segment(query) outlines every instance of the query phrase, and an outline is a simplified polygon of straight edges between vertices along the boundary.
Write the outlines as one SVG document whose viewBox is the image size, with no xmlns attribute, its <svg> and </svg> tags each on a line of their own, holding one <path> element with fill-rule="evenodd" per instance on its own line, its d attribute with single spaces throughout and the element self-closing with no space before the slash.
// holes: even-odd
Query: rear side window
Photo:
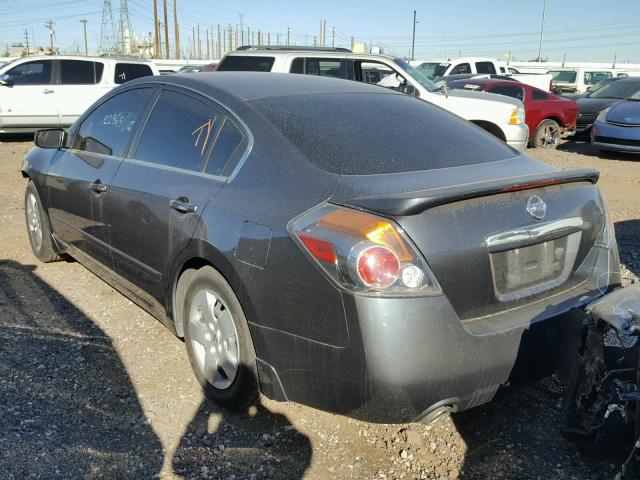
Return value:
<svg viewBox="0 0 640 480">
<path fill-rule="evenodd" d="M 274 57 L 255 56 L 232 56 L 234 55 L 225 57 L 219 65 L 216 71 L 247 71 L 270 72 L 274 63 L 275 59 Z"/>
<path fill-rule="evenodd" d="M 221 175 L 223 171 L 232 159 L 238 155 L 243 148 L 245 137 L 241 130 L 228 118 L 226 118 L 214 145 L 212 154 L 207 164 L 205 171 L 210 174 L 215 175 Z"/>
<path fill-rule="evenodd" d="M 346 78 L 346 69 L 345 62 L 339 59 L 310 58 L 306 58 L 304 66 L 305 67 L 304 72 L 307 75 L 325 76 L 339 78 Z"/>
<path fill-rule="evenodd" d="M 130 137 L 135 130 L 140 119 L 140 115 L 146 106 L 151 94 L 151 89 L 145 88 L 126 91 L 110 98 L 99 106 L 83 120 L 72 140 L 71 148 L 88 152 L 105 155 L 122 156 Z"/>
<path fill-rule="evenodd" d="M 104 67 L 102 63 L 90 61 L 76 60 L 61 60 L 60 62 L 61 74 L 61 84 L 66 85 L 96 84 L 100 82 Z"/>
<path fill-rule="evenodd" d="M 193 171 L 202 171 L 215 141 L 223 119 L 209 104 L 191 96 L 173 91 L 164 91 L 156 103 L 147 121 L 137 147 L 134 158 L 157 164 Z"/>
<path fill-rule="evenodd" d="M 44 60 L 40 61 L 34 61 L 21 64 L 8 71 L 7 74 L 10 75 L 14 85 L 47 85 L 51 84 L 51 79 L 52 61 L 48 60 Z"/>
<path fill-rule="evenodd" d="M 114 82 L 118 85 L 137 78 L 153 75 L 153 72 L 150 66 L 144 64 L 124 63 L 117 63 L 115 67 Z"/>
<path fill-rule="evenodd" d="M 469 63 L 461 63 L 463 64 L 456 65 L 452 70 L 450 74 L 452 75 L 457 74 L 468 74 L 472 73 L 471 68 Z"/>
<path fill-rule="evenodd" d="M 532 89 L 532 99 L 535 100 L 547 100 L 550 96 L 545 92 L 541 90 L 537 89 L 533 88 L 535 89 Z"/>
<path fill-rule="evenodd" d="M 496 74 L 497 72 L 493 63 L 491 62 L 476 62 L 476 71 L 477 73 L 486 74 Z"/>
<path fill-rule="evenodd" d="M 488 92 L 492 93 L 507 96 L 518 99 L 519 100 L 524 101 L 524 89 L 521 87 L 509 85 L 499 85 L 491 88 Z"/>
<path fill-rule="evenodd" d="M 495 137 L 429 103 L 405 95 L 389 93 L 364 94 L 299 95 L 275 97 L 251 100 L 252 105 L 265 115 L 290 143 L 296 147 L 309 161 L 326 171 L 346 175 L 362 175 L 407 172 L 490 162 L 515 157 L 517 153 Z"/>
</svg>

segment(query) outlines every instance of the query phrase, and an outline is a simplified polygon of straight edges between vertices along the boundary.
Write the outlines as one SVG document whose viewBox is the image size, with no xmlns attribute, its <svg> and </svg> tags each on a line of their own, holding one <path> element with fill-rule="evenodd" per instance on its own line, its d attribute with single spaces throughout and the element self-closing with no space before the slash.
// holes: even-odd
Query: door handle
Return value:
<svg viewBox="0 0 640 480">
<path fill-rule="evenodd" d="M 89 184 L 92 191 L 99 194 L 107 191 L 107 185 L 103 184 L 99 179 L 94 182 Z"/>
<path fill-rule="evenodd" d="M 189 199 L 186 197 L 180 197 L 169 202 L 170 207 L 179 212 L 184 214 L 191 213 L 195 213 L 197 209 L 197 206 L 191 203 L 189 203 Z"/>
<path fill-rule="evenodd" d="M 50 94 L 55 93 L 55 90 L 51 89 L 45 89 L 41 92 L 45 94 Z"/>
</svg>

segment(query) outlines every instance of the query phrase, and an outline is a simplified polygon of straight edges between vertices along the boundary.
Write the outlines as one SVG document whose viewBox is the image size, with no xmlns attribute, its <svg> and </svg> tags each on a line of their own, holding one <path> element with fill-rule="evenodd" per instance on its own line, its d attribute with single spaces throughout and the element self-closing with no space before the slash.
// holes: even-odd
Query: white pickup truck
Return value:
<svg viewBox="0 0 640 480">
<path fill-rule="evenodd" d="M 422 62 L 411 62 L 422 74 L 433 80 L 436 78 L 460 74 L 494 74 L 507 76 L 513 79 L 540 89 L 549 92 L 551 88 L 551 75 L 547 74 L 521 74 L 512 69 L 507 65 L 490 58 L 476 57 L 464 57 L 453 60 L 438 60 Z"/>
<path fill-rule="evenodd" d="M 32 132 L 43 127 L 65 127 L 70 125 L 91 105 L 104 94 L 119 85 L 135 78 L 159 73 L 157 66 L 147 62 L 127 59 L 69 56 L 36 56 L 17 59 L 0 67 L 0 133 L 13 133 Z"/>
<path fill-rule="evenodd" d="M 437 105 L 485 129 L 519 151 L 525 150 L 528 142 L 528 134 L 523 103 L 519 100 L 505 96 L 488 93 L 463 90 L 449 90 L 439 87 L 402 59 L 381 55 L 354 54 L 343 49 L 307 49 L 292 47 L 271 48 L 252 48 L 229 52 L 219 63 L 217 71 L 259 71 L 326 76 L 375 84 L 400 91 Z"/>
</svg>

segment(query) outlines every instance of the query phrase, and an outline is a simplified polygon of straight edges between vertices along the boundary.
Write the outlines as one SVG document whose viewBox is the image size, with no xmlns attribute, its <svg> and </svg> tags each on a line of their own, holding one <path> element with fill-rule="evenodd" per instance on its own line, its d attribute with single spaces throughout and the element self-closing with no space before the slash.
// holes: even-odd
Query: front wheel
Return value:
<svg viewBox="0 0 640 480">
<path fill-rule="evenodd" d="M 539 124 L 534 135 L 533 142 L 533 146 L 536 148 L 543 148 L 552 149 L 556 148 L 559 143 L 560 137 L 560 126 L 555 120 L 547 119 Z"/>
<path fill-rule="evenodd" d="M 211 267 L 205 266 L 193 274 L 186 289 L 183 306 L 185 341 L 191 366 L 206 396 L 222 406 L 239 412 L 256 403 L 259 393 L 255 354 L 245 316 L 239 302 L 232 289 L 220 273 Z"/>
<path fill-rule="evenodd" d="M 46 263 L 60 260 L 61 256 L 55 251 L 49 219 L 43 207 L 37 190 L 32 181 L 29 181 L 26 188 L 25 195 L 25 217 L 28 234 L 31 247 L 34 254 L 39 260 Z"/>
</svg>

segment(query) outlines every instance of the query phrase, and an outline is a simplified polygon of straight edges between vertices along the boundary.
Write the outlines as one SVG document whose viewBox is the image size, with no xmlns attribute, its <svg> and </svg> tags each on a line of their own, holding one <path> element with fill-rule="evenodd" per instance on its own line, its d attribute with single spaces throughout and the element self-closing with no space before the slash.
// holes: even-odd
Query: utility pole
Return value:
<svg viewBox="0 0 640 480">
<path fill-rule="evenodd" d="M 179 60 L 181 56 L 180 53 L 179 29 L 177 13 L 177 0 L 173 0 L 174 20 L 174 28 L 175 58 Z"/>
<path fill-rule="evenodd" d="M 317 47 L 317 36 L 314 35 L 313 38 L 313 46 L 314 48 Z"/>
<path fill-rule="evenodd" d="M 233 31 L 231 26 L 229 23 L 228 38 L 228 50 L 232 50 L 233 48 Z"/>
<path fill-rule="evenodd" d="M 192 39 L 193 37 L 192 44 L 192 53 L 191 58 L 193 59 L 195 58 L 197 54 L 196 43 L 196 33 L 195 26 L 193 26 L 192 29 Z"/>
<path fill-rule="evenodd" d="M 239 25 L 240 35 L 240 39 L 241 45 L 244 45 L 244 32 L 243 17 L 244 17 L 243 13 L 239 13 L 240 27 Z"/>
<path fill-rule="evenodd" d="M 290 45 L 290 41 L 291 27 L 287 27 L 287 36 L 286 45 L 288 46 Z"/>
<path fill-rule="evenodd" d="M 336 26 L 332 27 L 332 48 L 335 48 L 335 29 L 336 31 L 335 27 Z"/>
<path fill-rule="evenodd" d="M 164 0 L 163 5 L 164 3 L 164 20 L 165 40 L 166 58 L 169 59 L 170 57 L 170 49 L 169 38 L 168 21 L 167 0 Z"/>
<path fill-rule="evenodd" d="M 324 21 L 321 17 L 320 22 L 320 30 L 319 35 L 320 47 L 324 46 L 323 45 L 323 27 Z"/>
<path fill-rule="evenodd" d="M 25 29 L 24 31 L 26 48 L 27 54 L 28 57 L 29 55 L 29 33 L 28 29 Z"/>
<path fill-rule="evenodd" d="M 50 37 L 50 44 L 51 54 L 54 54 L 54 44 L 53 40 L 54 36 L 54 32 L 53 25 L 55 25 L 55 23 L 50 19 L 45 25 L 46 28 L 48 28 Z"/>
<path fill-rule="evenodd" d="M 220 59 L 222 55 L 221 42 L 221 35 L 220 24 L 218 24 L 217 27 L 217 58 Z"/>
<path fill-rule="evenodd" d="M 415 50 L 415 40 L 416 20 L 416 10 L 414 10 L 413 13 L 413 28 L 412 41 L 411 56 L 411 60 L 415 60 L 414 54 Z"/>
<path fill-rule="evenodd" d="M 206 59 L 209 60 L 210 60 L 210 50 L 209 35 L 209 31 L 210 30 L 206 29 Z"/>
<path fill-rule="evenodd" d="M 355 37 L 351 36 L 350 46 L 350 50 L 353 51 L 354 45 L 354 38 Z"/>
<path fill-rule="evenodd" d="M 80 22 L 83 23 L 84 31 L 84 38 L 85 52 L 85 56 L 88 56 L 88 50 L 87 31 L 87 19 L 80 20 L 82 21 Z"/>
<path fill-rule="evenodd" d="M 322 38 L 322 42 L 321 46 L 324 47 L 326 44 L 326 19 L 323 19 Z"/>
<path fill-rule="evenodd" d="M 543 10 L 541 26 L 540 35 L 539 46 L 538 57 L 538 61 L 541 62 L 542 60 L 541 55 L 543 40 L 544 23 L 545 21 L 546 9 L 547 1 L 543 0 Z"/>
<path fill-rule="evenodd" d="M 261 45 L 262 41 L 261 36 L 261 32 L 262 31 L 258 30 L 258 47 L 259 47 L 263 46 Z"/>
<path fill-rule="evenodd" d="M 157 0 L 154 0 L 154 58 L 160 58 L 161 53 L 160 48 L 160 37 L 159 24 L 157 8 Z"/>
<path fill-rule="evenodd" d="M 278 33 L 276 35 L 276 45 L 279 46 L 280 44 L 280 35 L 282 34 Z"/>
<path fill-rule="evenodd" d="M 197 42 L 196 46 L 197 44 L 196 50 L 198 59 L 200 59 L 202 58 L 201 51 L 201 44 L 200 35 L 199 26 L 198 24 L 196 28 Z"/>
<path fill-rule="evenodd" d="M 270 32 L 268 32 L 267 37 L 267 46 L 270 47 L 271 47 L 271 36 Z"/>
</svg>

